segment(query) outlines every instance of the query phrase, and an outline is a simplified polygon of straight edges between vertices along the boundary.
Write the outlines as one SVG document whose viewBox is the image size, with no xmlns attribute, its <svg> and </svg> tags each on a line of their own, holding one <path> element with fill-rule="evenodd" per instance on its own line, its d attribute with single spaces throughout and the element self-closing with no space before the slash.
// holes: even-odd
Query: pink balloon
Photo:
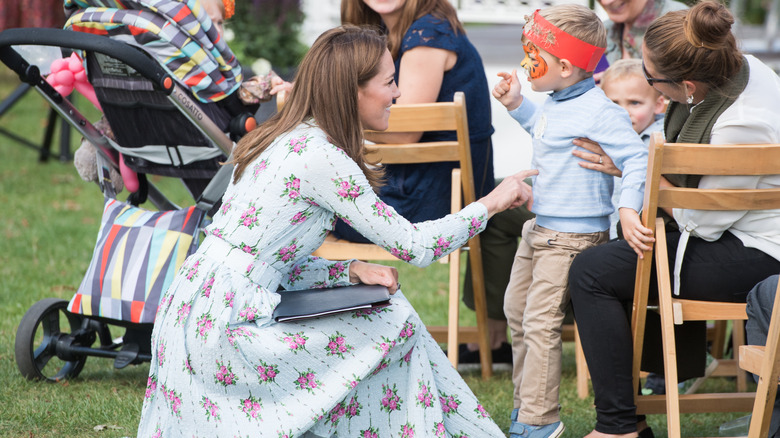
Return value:
<svg viewBox="0 0 780 438">
<path fill-rule="evenodd" d="M 139 190 L 140 185 L 137 174 L 126 165 L 123 158 L 123 154 L 119 154 L 119 168 L 125 187 L 131 192 L 135 192 Z"/>
<path fill-rule="evenodd" d="M 62 85 L 56 84 L 58 85 L 53 85 L 54 89 L 60 94 L 64 96 L 68 96 L 73 90 L 73 88 Z"/>
<path fill-rule="evenodd" d="M 75 80 L 74 76 L 72 72 L 68 70 L 64 70 L 53 73 L 55 83 L 66 86 L 71 86 L 74 84 Z"/>
<path fill-rule="evenodd" d="M 83 71 L 84 69 L 83 65 L 80 58 L 74 53 L 73 52 L 69 58 L 67 58 L 68 65 L 68 69 L 73 72 Z"/>
<path fill-rule="evenodd" d="M 77 91 L 78 91 L 94 105 L 98 109 L 102 111 L 102 107 L 101 107 L 97 98 L 93 86 L 88 82 L 76 82 L 75 87 Z"/>
<path fill-rule="evenodd" d="M 52 62 L 51 67 L 50 69 L 52 73 L 54 73 L 63 69 L 63 67 L 66 63 L 66 59 L 57 59 Z"/>
</svg>

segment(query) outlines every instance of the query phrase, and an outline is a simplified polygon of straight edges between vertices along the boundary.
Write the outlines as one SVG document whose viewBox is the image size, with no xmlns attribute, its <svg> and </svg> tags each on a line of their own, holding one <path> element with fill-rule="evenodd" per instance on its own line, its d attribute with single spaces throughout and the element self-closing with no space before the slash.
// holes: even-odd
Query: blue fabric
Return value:
<svg viewBox="0 0 780 438">
<path fill-rule="evenodd" d="M 495 186 L 491 137 L 494 130 L 491 123 L 490 93 L 481 57 L 464 33 L 456 34 L 447 20 L 441 20 L 429 14 L 417 19 L 405 33 L 395 64 L 397 83 L 400 60 L 405 52 L 420 46 L 439 48 L 457 53 L 457 61 L 453 68 L 444 74 L 437 102 L 452 102 L 455 91 L 463 91 L 465 95 L 472 154 L 472 165 L 477 199 L 488 193 Z M 402 215 L 413 223 L 439 218 L 450 213 L 451 171 L 458 163 L 432 163 L 430 164 L 388 165 L 386 173 L 386 184 L 380 191 L 380 197 Z M 334 232 L 337 237 L 353 241 L 367 241 L 342 222 L 338 222 Z M 428 132 L 422 135 L 421 141 L 430 142 L 456 139 L 455 132 Z"/>
<path fill-rule="evenodd" d="M 596 85 L 591 77 L 550 95 L 540 107 L 525 98 L 521 105 L 509 113 L 533 137 L 533 151 L 532 168 L 540 170 L 533 183 L 534 202 L 532 212 L 536 214 L 538 226 L 562 232 L 579 233 L 592 233 L 607 230 L 609 226 L 609 216 L 614 210 L 611 200 L 613 188 L 613 176 L 583 168 L 578 164 L 581 160 L 570 153 L 577 147 L 571 141 L 578 138 L 588 138 L 600 144 L 606 153 L 623 172 L 621 192 L 619 207 L 627 207 L 640 211 L 642 204 L 647 162 L 647 148 L 632 127 L 628 114 L 624 109 L 610 101 Z"/>
</svg>

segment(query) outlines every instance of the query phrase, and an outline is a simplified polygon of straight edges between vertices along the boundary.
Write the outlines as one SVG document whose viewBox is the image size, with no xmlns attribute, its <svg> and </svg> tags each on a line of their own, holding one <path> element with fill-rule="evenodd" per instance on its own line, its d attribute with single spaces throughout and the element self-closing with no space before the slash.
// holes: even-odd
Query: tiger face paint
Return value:
<svg viewBox="0 0 780 438">
<path fill-rule="evenodd" d="M 536 79 L 543 77 L 547 73 L 548 69 L 547 63 L 540 53 L 538 48 L 533 44 L 524 44 L 523 48 L 525 55 L 524 59 L 521 61 L 520 66 L 525 69 L 529 78 Z"/>
</svg>

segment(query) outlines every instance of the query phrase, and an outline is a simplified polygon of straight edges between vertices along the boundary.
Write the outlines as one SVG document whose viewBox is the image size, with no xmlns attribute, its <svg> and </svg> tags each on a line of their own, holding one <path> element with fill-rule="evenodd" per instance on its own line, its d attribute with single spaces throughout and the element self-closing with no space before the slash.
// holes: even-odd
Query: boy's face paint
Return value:
<svg viewBox="0 0 780 438">
<path fill-rule="evenodd" d="M 525 53 L 525 58 L 521 61 L 520 66 L 525 69 L 527 74 L 530 79 L 537 79 L 542 77 L 548 72 L 548 66 L 545 60 L 541 55 L 538 48 L 533 44 L 524 44 L 523 49 Z"/>
</svg>

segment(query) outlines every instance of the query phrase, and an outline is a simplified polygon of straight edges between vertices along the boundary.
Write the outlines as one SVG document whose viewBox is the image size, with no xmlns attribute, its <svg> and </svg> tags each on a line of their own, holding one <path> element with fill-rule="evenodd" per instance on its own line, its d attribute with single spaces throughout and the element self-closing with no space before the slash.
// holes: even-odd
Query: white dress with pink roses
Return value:
<svg viewBox="0 0 780 438">
<path fill-rule="evenodd" d="M 353 225 L 359 232 L 405 261 L 424 267 L 466 242 L 469 237 L 484 229 L 487 211 L 479 202 L 443 219 L 412 225 L 377 198 L 357 165 L 316 127 L 303 124 L 271 145 L 224 194 L 223 203 L 197 253 L 188 258 L 159 305 L 152 341 L 153 354 L 138 437 L 299 437 L 504 437 L 444 355 L 402 293 L 394 294 L 391 305 L 379 310 L 353 312 L 296 322 L 275 323 L 270 317 L 284 290 L 348 285 L 349 262 L 332 262 L 311 256 L 339 216 Z"/>
</svg>

